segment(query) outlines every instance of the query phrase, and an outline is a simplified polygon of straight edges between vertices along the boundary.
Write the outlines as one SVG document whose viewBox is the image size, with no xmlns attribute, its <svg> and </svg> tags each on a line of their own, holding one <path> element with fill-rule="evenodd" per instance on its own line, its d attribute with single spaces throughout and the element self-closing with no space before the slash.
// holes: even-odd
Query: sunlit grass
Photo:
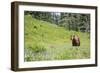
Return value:
<svg viewBox="0 0 100 73">
<path fill-rule="evenodd" d="M 61 60 L 78 59 L 83 59 L 90 58 L 90 42 L 89 33 L 85 33 L 72 31 L 67 30 L 62 27 L 56 26 L 58 25 L 53 24 L 43 21 L 32 18 L 30 15 L 26 15 L 25 18 L 25 31 L 24 36 L 25 44 L 24 49 L 25 47 L 25 53 L 24 60 L 27 61 L 35 61 L 52 60 Z M 79 47 L 73 47 L 71 43 L 70 37 L 73 33 L 78 35 L 80 38 L 81 42 L 81 46 Z"/>
</svg>

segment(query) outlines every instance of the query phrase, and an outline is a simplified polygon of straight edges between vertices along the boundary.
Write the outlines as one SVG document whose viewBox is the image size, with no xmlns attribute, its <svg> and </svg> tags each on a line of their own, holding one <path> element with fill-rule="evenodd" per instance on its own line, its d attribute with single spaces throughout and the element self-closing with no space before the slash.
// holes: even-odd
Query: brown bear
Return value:
<svg viewBox="0 0 100 73">
<path fill-rule="evenodd" d="M 73 46 L 80 46 L 80 38 L 78 36 L 74 35 L 72 37 L 71 35 L 72 45 Z"/>
</svg>

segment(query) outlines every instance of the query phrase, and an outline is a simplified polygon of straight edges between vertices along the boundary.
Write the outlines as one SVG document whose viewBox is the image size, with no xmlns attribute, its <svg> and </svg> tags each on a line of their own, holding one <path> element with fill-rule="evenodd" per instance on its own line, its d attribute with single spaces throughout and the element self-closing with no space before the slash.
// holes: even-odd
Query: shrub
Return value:
<svg viewBox="0 0 100 73">
<path fill-rule="evenodd" d="M 28 61 L 32 61 L 32 57 L 26 57 L 25 60 Z"/>
<path fill-rule="evenodd" d="M 35 26 L 33 27 L 37 29 L 37 26 Z"/>
<path fill-rule="evenodd" d="M 40 45 L 33 45 L 35 46 L 30 46 L 29 49 L 30 49 L 35 53 L 43 52 L 47 50 L 46 49 L 44 46 Z"/>
</svg>

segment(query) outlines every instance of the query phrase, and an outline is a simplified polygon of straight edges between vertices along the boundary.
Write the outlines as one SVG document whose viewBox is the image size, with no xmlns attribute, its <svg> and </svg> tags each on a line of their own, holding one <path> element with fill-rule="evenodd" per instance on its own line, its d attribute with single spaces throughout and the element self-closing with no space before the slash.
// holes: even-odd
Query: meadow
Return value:
<svg viewBox="0 0 100 73">
<path fill-rule="evenodd" d="M 54 24 L 41 20 L 39 20 L 34 18 L 33 19 L 31 15 L 25 15 L 24 18 L 24 28 L 25 26 L 24 31 L 25 29 L 24 34 L 24 40 L 25 44 L 24 49 L 24 60 L 27 61 L 36 61 L 53 60 L 63 60 L 80 59 L 85 59 L 90 58 L 90 34 L 87 32 L 74 31 L 72 30 L 70 31 L 64 28 L 65 27 L 60 27 Z M 72 45 L 72 41 L 71 43 L 70 37 L 72 34 L 76 34 L 80 37 L 80 41 L 81 43 L 79 47 L 73 47 Z"/>
</svg>

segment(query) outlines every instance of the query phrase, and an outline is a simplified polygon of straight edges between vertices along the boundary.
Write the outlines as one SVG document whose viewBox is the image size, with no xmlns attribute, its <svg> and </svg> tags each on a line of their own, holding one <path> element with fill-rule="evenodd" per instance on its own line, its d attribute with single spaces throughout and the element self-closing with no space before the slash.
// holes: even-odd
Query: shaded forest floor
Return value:
<svg viewBox="0 0 100 73">
<path fill-rule="evenodd" d="M 24 59 L 26 61 L 34 61 L 51 60 L 61 60 L 78 59 L 83 59 L 90 58 L 90 40 L 89 33 L 85 33 L 73 31 L 70 31 L 64 28 L 65 27 L 60 27 L 55 24 L 51 24 L 51 23 L 40 20 L 35 19 L 30 16 L 32 15 L 25 15 L 24 20 L 25 18 L 25 31 L 24 36 L 25 44 L 24 49 L 25 47 L 24 52 L 25 50 L 24 54 L 25 52 Z M 80 38 L 81 43 L 80 47 L 73 47 L 71 43 L 70 37 L 73 33 L 78 35 Z"/>
</svg>

